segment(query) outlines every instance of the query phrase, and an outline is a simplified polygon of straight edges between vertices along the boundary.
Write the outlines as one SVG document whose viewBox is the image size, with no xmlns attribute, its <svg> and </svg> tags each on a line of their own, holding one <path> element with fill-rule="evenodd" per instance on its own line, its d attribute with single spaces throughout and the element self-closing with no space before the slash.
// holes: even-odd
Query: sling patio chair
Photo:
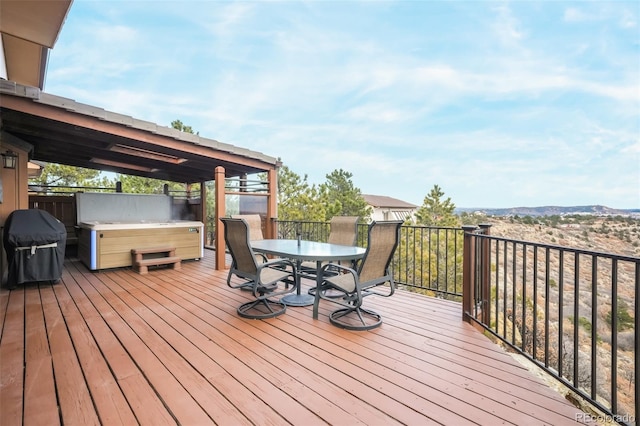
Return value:
<svg viewBox="0 0 640 426">
<path fill-rule="evenodd" d="M 329 223 L 330 230 L 327 242 L 331 244 L 336 244 L 349 246 L 353 246 L 356 244 L 357 234 L 357 225 L 359 218 L 358 216 L 333 216 Z M 316 262 L 308 261 L 303 261 L 299 267 L 300 273 L 307 278 L 315 278 L 317 271 L 317 266 Z M 311 288 L 308 292 L 313 295 L 315 292 L 315 288 Z"/>
<path fill-rule="evenodd" d="M 247 223 L 249 227 L 250 241 L 263 240 L 264 238 L 262 230 L 262 220 L 259 214 L 237 214 L 235 215 L 231 215 L 231 219 L 232 218 L 244 219 Z"/>
<path fill-rule="evenodd" d="M 263 240 L 264 238 L 262 230 L 262 220 L 259 214 L 238 214 L 234 215 L 231 215 L 231 218 L 244 219 L 247 223 L 249 227 L 249 231 L 250 241 L 254 241 Z M 264 263 L 268 261 L 268 258 L 264 254 L 260 253 L 255 253 L 256 259 L 259 263 Z M 245 290 L 249 288 L 246 286 L 241 287 Z"/>
<path fill-rule="evenodd" d="M 352 246 L 355 245 L 357 236 L 357 225 L 359 218 L 358 216 L 334 216 L 330 221 L 330 231 L 327 242 L 331 244 L 335 244 Z"/>
<path fill-rule="evenodd" d="M 365 254 L 355 269 L 336 264 L 328 264 L 322 267 L 323 271 L 330 269 L 340 272 L 336 274 L 328 274 L 323 280 L 319 288 L 315 293 L 313 312 L 313 318 L 317 320 L 320 299 L 327 300 L 342 306 L 329 314 L 330 321 L 333 325 L 350 330 L 368 330 L 378 327 L 382 322 L 381 315 L 371 310 L 362 307 L 364 298 L 373 295 L 388 297 L 395 293 L 395 285 L 390 265 L 399 242 L 400 228 L 403 221 L 379 221 L 370 224 L 368 230 L 368 243 Z M 340 297 L 326 295 L 326 290 L 334 290 L 340 293 Z"/>
<path fill-rule="evenodd" d="M 235 288 L 249 289 L 255 298 L 255 300 L 244 303 L 237 308 L 238 314 L 242 317 L 260 319 L 271 318 L 286 313 L 286 305 L 280 301 L 272 299 L 291 292 L 297 289 L 295 285 L 297 277 L 294 263 L 286 259 L 273 260 L 262 263 L 257 261 L 255 254 L 250 245 L 250 239 L 249 224 L 242 218 L 220 218 L 224 225 L 224 231 L 225 241 L 232 258 L 232 264 L 227 279 L 228 287 Z M 239 278 L 241 283 L 235 283 L 234 277 Z"/>
</svg>

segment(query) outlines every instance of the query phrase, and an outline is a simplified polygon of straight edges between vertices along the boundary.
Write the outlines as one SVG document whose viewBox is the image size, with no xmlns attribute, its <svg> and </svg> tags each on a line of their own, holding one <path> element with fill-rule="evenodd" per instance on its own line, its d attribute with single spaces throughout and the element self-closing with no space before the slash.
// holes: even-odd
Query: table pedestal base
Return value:
<svg viewBox="0 0 640 426">
<path fill-rule="evenodd" d="M 307 294 L 290 294 L 283 296 L 280 300 L 288 306 L 308 306 L 314 304 L 314 296 Z"/>
</svg>

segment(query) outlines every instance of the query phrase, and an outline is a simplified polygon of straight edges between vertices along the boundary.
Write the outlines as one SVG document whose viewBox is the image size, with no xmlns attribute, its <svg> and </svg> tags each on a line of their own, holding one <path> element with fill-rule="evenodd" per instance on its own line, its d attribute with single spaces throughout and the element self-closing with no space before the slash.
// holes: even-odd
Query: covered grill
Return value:
<svg viewBox="0 0 640 426">
<path fill-rule="evenodd" d="M 57 281 L 61 278 L 63 267 L 67 234 L 65 227 L 60 221 L 46 211 L 35 209 L 13 211 L 6 220 L 3 238 L 3 242 L 8 262 L 8 286 L 12 287 L 26 282 L 37 281 Z"/>
</svg>

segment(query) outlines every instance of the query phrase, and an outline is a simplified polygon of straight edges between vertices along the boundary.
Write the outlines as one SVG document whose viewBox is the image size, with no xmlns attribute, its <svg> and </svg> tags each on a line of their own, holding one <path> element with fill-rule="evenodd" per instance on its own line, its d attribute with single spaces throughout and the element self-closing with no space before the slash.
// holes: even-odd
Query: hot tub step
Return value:
<svg viewBox="0 0 640 426">
<path fill-rule="evenodd" d="M 175 255 L 175 247 L 154 247 L 152 248 L 147 248 L 131 249 L 133 269 L 143 275 L 148 273 L 148 266 L 155 266 L 172 264 L 174 270 L 181 270 L 181 258 Z"/>
</svg>

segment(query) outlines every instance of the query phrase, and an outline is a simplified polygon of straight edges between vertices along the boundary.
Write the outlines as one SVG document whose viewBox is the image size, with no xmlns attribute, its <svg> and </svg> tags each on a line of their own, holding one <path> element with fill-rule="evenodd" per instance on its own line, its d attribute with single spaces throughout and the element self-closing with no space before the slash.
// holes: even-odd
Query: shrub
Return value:
<svg viewBox="0 0 640 426">
<path fill-rule="evenodd" d="M 579 317 L 579 325 L 583 328 L 588 332 L 590 333 L 592 329 L 592 325 L 590 321 L 587 318 L 583 317 Z"/>
<path fill-rule="evenodd" d="M 634 317 L 629 314 L 626 304 L 622 301 L 618 300 L 617 318 L 618 330 L 619 331 L 630 329 L 634 327 Z M 605 320 L 610 327 L 612 326 L 612 312 L 611 310 L 606 314 Z"/>
</svg>

